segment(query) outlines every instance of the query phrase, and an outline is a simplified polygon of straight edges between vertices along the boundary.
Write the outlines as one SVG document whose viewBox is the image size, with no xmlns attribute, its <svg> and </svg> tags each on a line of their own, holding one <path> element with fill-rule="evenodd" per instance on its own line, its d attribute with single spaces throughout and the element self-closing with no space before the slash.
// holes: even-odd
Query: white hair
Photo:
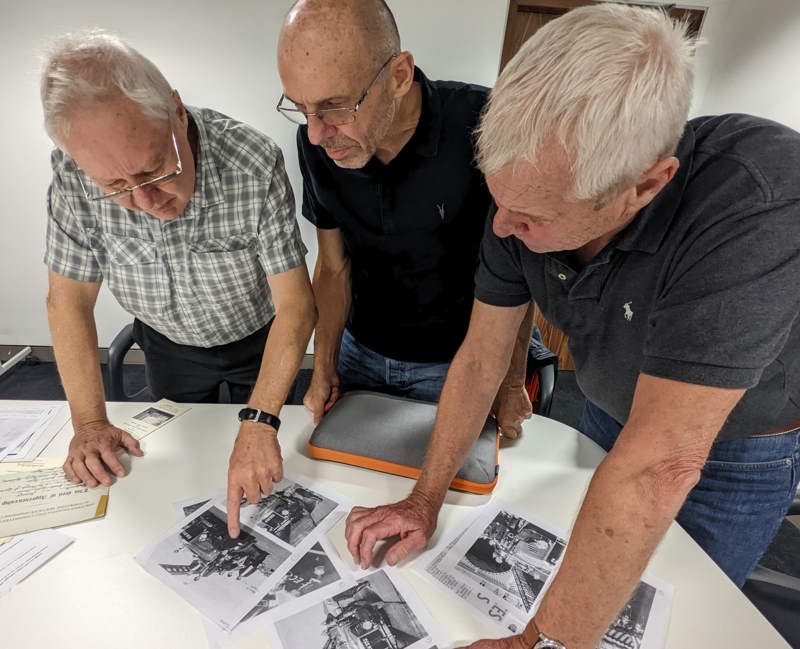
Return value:
<svg viewBox="0 0 800 649">
<path fill-rule="evenodd" d="M 157 122 L 172 121 L 175 106 L 172 96 L 172 88 L 163 75 L 153 63 L 118 37 L 102 30 L 90 30 L 58 37 L 45 52 L 40 89 L 46 132 L 57 145 L 69 134 L 70 122 L 76 111 L 123 95 L 133 101 L 147 118 Z"/>
<path fill-rule="evenodd" d="M 492 174 L 521 161 L 535 164 L 538 151 L 552 137 L 563 145 L 570 161 L 573 180 L 569 198 L 576 200 L 605 198 L 630 186 L 656 161 L 674 153 L 684 129 L 692 96 L 694 42 L 687 36 L 687 24 L 674 22 L 661 11 L 609 3 L 574 9 L 538 30 L 506 66 L 492 92 L 478 130 L 477 159 L 483 174 Z"/>
</svg>

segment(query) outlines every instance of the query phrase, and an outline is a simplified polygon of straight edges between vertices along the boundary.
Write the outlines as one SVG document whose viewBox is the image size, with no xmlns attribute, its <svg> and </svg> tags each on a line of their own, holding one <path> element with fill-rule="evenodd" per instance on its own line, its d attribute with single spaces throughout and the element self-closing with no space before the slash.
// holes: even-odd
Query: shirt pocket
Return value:
<svg viewBox="0 0 800 649">
<path fill-rule="evenodd" d="M 257 257 L 257 238 L 244 235 L 238 235 L 224 239 L 207 239 L 190 244 L 190 265 L 192 282 L 200 292 L 202 298 L 214 304 L 224 304 L 239 305 L 263 302 L 266 289 L 266 279 Z"/>
<path fill-rule="evenodd" d="M 150 323 L 160 323 L 170 303 L 170 295 L 169 274 L 164 267 L 156 246 L 155 242 L 138 238 L 105 234 L 108 259 L 108 270 L 106 278 L 109 288 L 121 305 L 133 315 Z"/>
</svg>

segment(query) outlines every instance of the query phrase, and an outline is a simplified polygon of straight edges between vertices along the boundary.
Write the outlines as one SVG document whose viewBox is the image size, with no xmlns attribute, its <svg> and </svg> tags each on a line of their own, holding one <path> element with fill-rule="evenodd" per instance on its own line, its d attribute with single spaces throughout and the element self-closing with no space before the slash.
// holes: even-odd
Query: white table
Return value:
<svg viewBox="0 0 800 649">
<path fill-rule="evenodd" d="M 171 503 L 224 487 L 229 454 L 237 428 L 235 417 L 239 405 L 195 405 L 187 414 L 143 440 L 144 459 L 133 458 L 130 474 L 112 487 L 106 518 L 61 529 L 76 542 L 0 600 L 0 646 L 11 649 L 180 648 L 195 649 L 208 646 L 200 614 L 135 563 L 132 557 L 174 525 Z M 649 566 L 649 573 L 673 584 L 675 589 L 666 649 L 686 649 L 690 647 L 769 649 L 789 646 L 681 528 L 673 524 Z M 526 423 L 522 439 L 501 449 L 501 473 L 495 494 L 543 520 L 568 529 L 594 469 L 604 453 L 577 431 L 551 420 L 535 417 Z M 310 459 L 305 448 L 313 423 L 303 407 L 284 407 L 280 434 L 286 470 L 321 480 L 356 503 L 373 506 L 401 498 L 409 491 L 411 480 Z M 454 641 L 499 636 L 498 629 L 483 620 L 472 609 L 407 569 L 407 578 Z M 489 498 L 451 492 L 443 508 L 434 542 L 452 526 L 461 525 Z M 142 404 L 112 403 L 108 407 L 111 420 L 119 422 L 142 409 Z M 65 456 L 72 430 L 68 425 L 45 451 L 44 456 Z M 239 647 L 266 647 L 265 637 L 256 635 L 241 639 Z M 32 402 L 4 402 L 9 405 L 24 405 Z"/>
</svg>

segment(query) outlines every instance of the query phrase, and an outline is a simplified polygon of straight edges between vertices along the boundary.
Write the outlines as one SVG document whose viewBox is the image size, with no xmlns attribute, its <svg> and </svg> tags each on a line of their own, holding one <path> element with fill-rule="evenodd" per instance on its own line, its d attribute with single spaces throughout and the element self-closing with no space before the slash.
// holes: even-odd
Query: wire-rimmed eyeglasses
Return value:
<svg viewBox="0 0 800 649">
<path fill-rule="evenodd" d="M 353 107 L 324 109 L 313 112 L 306 112 L 296 108 L 281 105 L 287 98 L 283 93 L 275 109 L 293 123 L 302 125 L 307 123 L 309 117 L 315 117 L 327 125 L 338 126 L 354 122 L 358 111 L 370 91 L 388 64 L 399 55 L 393 53 L 379 69 L 372 80 L 363 92 Z"/>
<path fill-rule="evenodd" d="M 176 137 L 173 130 L 171 136 L 177 160 L 177 168 L 173 171 L 130 187 L 125 188 L 100 195 L 90 195 L 79 174 L 78 178 L 87 200 L 92 201 L 96 201 L 131 195 L 134 190 L 163 183 L 174 178 L 182 173 L 182 162 L 180 156 Z"/>
</svg>

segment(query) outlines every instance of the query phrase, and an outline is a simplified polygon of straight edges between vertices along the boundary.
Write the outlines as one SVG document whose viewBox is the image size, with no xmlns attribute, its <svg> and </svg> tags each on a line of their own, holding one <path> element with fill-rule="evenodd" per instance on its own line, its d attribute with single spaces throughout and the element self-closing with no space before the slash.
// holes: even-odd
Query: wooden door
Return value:
<svg viewBox="0 0 800 649">
<path fill-rule="evenodd" d="M 510 0 L 507 22 L 500 67 L 501 72 L 507 63 L 517 52 L 525 41 L 544 25 L 574 8 L 599 3 L 594 0 L 542 0 L 538 2 L 525 0 Z M 568 349 L 568 338 L 558 329 L 547 322 L 537 307 L 535 314 L 535 321 L 542 334 L 543 341 L 549 349 L 558 355 L 560 369 L 574 370 L 574 364 Z M 695 37 L 699 35 L 705 14 L 704 9 L 677 6 L 673 4 L 664 5 L 672 19 L 686 19 L 689 23 L 689 34 Z M 654 7 L 650 4 L 641 6 Z"/>
</svg>

